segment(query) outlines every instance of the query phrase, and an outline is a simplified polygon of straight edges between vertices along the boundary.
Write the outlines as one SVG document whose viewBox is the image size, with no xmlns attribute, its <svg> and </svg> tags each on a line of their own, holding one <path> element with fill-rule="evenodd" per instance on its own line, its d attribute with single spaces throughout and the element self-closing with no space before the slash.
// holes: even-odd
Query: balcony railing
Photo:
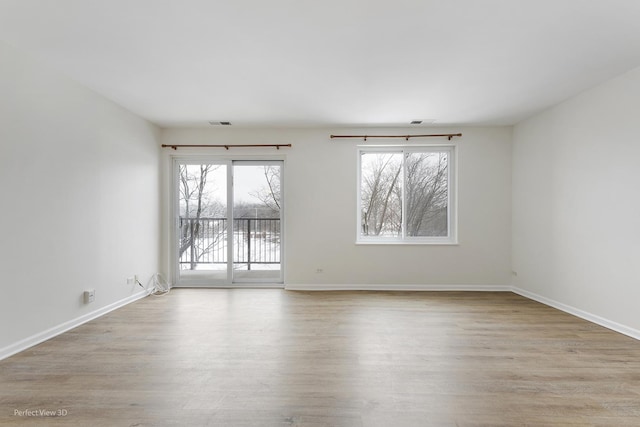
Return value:
<svg viewBox="0 0 640 427">
<path fill-rule="evenodd" d="M 225 218 L 184 218 L 180 217 L 180 247 L 179 259 L 180 269 L 203 269 L 216 264 L 226 264 L 228 260 L 228 236 L 227 229 L 229 221 Z M 233 220 L 233 260 L 234 268 L 251 270 L 253 264 L 280 264 L 280 218 L 240 218 Z"/>
</svg>

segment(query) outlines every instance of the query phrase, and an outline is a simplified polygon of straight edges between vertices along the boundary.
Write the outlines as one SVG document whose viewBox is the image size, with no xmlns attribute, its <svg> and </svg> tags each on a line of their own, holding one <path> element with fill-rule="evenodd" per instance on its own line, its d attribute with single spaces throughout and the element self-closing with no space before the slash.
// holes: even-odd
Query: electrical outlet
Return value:
<svg viewBox="0 0 640 427">
<path fill-rule="evenodd" d="M 316 271 L 317 274 L 319 274 L 323 273 L 324 269 L 323 271 L 323 268 L 317 268 Z"/>
<path fill-rule="evenodd" d="M 85 304 L 91 303 L 95 301 L 95 290 L 91 289 L 92 290 L 88 290 L 84 291 L 84 300 Z"/>
<path fill-rule="evenodd" d="M 127 283 L 128 285 L 132 285 L 136 284 L 136 277 L 135 275 L 127 278 Z"/>
</svg>

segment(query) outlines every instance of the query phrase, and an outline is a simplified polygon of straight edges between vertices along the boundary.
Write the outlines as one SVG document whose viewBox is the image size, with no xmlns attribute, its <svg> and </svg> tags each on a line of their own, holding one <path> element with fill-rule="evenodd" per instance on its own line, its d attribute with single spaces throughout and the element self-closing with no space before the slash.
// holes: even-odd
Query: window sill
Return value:
<svg viewBox="0 0 640 427">
<path fill-rule="evenodd" d="M 396 240 L 392 241 L 370 240 L 356 240 L 355 245 L 383 245 L 415 246 L 458 246 L 459 244 L 457 240 L 453 241 L 400 241 Z"/>
</svg>

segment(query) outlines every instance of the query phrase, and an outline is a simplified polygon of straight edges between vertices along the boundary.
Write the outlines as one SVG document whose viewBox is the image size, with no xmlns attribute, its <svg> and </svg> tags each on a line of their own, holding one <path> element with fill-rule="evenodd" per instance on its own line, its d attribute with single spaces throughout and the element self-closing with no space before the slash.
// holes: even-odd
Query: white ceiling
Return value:
<svg viewBox="0 0 640 427">
<path fill-rule="evenodd" d="M 0 0 L 0 40 L 37 58 L 133 112 L 161 126 L 208 126 L 208 120 L 229 121 L 241 126 L 403 125 L 414 119 L 436 119 L 435 125 L 456 124 L 508 125 L 608 79 L 640 65 L 640 0 L 184 0 Z"/>
</svg>

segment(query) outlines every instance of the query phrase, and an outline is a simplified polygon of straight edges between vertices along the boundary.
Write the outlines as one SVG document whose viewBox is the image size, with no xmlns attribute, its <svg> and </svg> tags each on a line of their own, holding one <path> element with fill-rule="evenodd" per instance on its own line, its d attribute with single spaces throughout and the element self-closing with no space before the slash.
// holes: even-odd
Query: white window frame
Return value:
<svg viewBox="0 0 640 427">
<path fill-rule="evenodd" d="M 356 193 L 357 201 L 356 244 L 392 244 L 410 245 L 414 244 L 423 245 L 458 245 L 457 226 L 457 153 L 456 145 L 444 144 L 439 145 L 405 146 L 397 145 L 375 146 L 357 146 L 357 178 Z M 397 237 L 389 236 L 362 236 L 362 205 L 361 192 L 362 154 L 369 153 L 401 153 L 405 162 L 405 153 L 412 152 L 447 152 L 448 203 L 447 210 L 447 220 L 448 232 L 447 236 L 406 236 L 405 208 L 406 202 L 405 194 L 406 182 L 403 166 L 402 179 L 402 235 Z"/>
</svg>

